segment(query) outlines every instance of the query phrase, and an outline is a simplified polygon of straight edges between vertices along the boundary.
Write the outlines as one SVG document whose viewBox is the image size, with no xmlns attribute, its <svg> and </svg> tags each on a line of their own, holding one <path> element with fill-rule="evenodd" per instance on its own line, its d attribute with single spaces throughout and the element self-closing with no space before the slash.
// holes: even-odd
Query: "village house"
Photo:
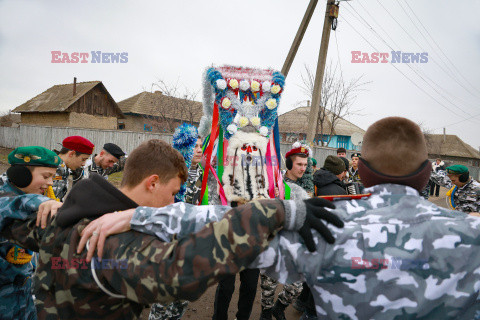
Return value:
<svg viewBox="0 0 480 320">
<path fill-rule="evenodd" d="M 79 82 L 79 84 L 74 77 L 74 82 L 70 84 L 55 85 L 19 106 L 12 111 L 21 114 L 21 124 L 48 126 L 89 128 L 100 129 L 117 129 L 117 125 L 118 119 L 123 119 L 124 117 L 120 109 L 101 81 Z"/>
<path fill-rule="evenodd" d="M 318 131 L 315 140 L 315 145 L 321 145 L 321 140 L 323 140 L 325 147 L 338 148 L 342 147 L 348 150 L 361 150 L 361 144 L 354 140 L 352 142 L 352 136 L 359 140 L 363 137 L 365 131 L 359 127 L 340 117 L 335 117 L 333 121 L 334 124 L 332 129 L 332 115 L 327 110 L 327 115 L 323 124 L 323 135 Z M 310 107 L 299 107 L 283 114 L 278 117 L 280 137 L 282 142 L 292 143 L 296 141 L 306 139 L 308 119 L 310 111 Z"/>
<path fill-rule="evenodd" d="M 429 158 L 434 159 L 438 157 L 445 161 L 448 164 L 461 164 L 472 167 L 480 167 L 480 152 L 475 149 L 463 141 L 456 135 L 438 134 L 425 134 L 429 154 Z"/>
<path fill-rule="evenodd" d="M 177 126 L 183 122 L 189 123 L 198 127 L 203 112 L 202 107 L 202 103 L 195 101 L 168 96 L 159 91 L 151 92 L 145 91 L 119 102 L 118 105 L 125 116 L 125 119 L 119 122 L 119 128 L 131 131 L 163 132 L 172 133 Z"/>
</svg>

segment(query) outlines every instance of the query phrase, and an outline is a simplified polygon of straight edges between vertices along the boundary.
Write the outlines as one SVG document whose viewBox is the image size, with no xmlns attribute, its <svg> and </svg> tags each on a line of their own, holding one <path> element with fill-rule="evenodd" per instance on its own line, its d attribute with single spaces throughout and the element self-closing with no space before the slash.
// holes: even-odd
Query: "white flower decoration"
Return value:
<svg viewBox="0 0 480 320">
<path fill-rule="evenodd" d="M 233 89 L 237 89 L 239 85 L 238 80 L 234 79 L 230 79 L 229 84 L 230 88 Z"/>
<path fill-rule="evenodd" d="M 231 100 L 229 98 L 226 98 L 222 99 L 222 106 L 224 109 L 228 109 L 231 105 Z"/>
<path fill-rule="evenodd" d="M 269 132 L 268 128 L 266 126 L 262 126 L 259 130 L 259 133 L 263 136 L 268 136 L 268 132 Z"/>
<path fill-rule="evenodd" d="M 252 92 L 258 92 L 260 89 L 260 84 L 259 82 L 254 80 L 254 81 L 251 82 L 251 88 Z"/>
<path fill-rule="evenodd" d="M 271 87 L 271 82 L 269 81 L 264 81 L 262 84 L 262 89 L 265 93 L 266 92 L 270 91 Z"/>
<path fill-rule="evenodd" d="M 271 93 L 274 94 L 278 94 L 280 92 L 281 88 L 279 85 L 273 85 L 271 88 Z"/>
<path fill-rule="evenodd" d="M 245 91 L 249 89 L 250 88 L 250 84 L 247 82 L 249 81 L 243 80 L 240 83 L 240 89 L 243 91 Z"/>
<path fill-rule="evenodd" d="M 219 79 L 217 80 L 216 81 L 216 85 L 218 89 L 223 90 L 226 88 L 227 84 L 225 80 L 223 79 Z"/>
<path fill-rule="evenodd" d="M 246 127 L 244 126 L 248 125 L 249 121 L 248 118 L 247 118 L 243 116 L 239 118 L 239 123 L 240 127 Z"/>
<path fill-rule="evenodd" d="M 301 147 L 301 143 L 299 141 L 295 142 L 292 146 L 292 150 L 293 149 Z"/>
<path fill-rule="evenodd" d="M 250 118 L 250 122 L 251 122 L 253 126 L 258 126 L 260 125 L 260 121 L 261 121 L 259 117 L 255 116 L 255 117 Z"/>
<path fill-rule="evenodd" d="M 277 103 L 276 99 L 271 98 L 267 100 L 266 104 L 267 108 L 271 110 L 276 108 L 277 107 Z"/>
<path fill-rule="evenodd" d="M 227 126 L 227 130 L 230 134 L 234 134 L 236 133 L 238 129 L 236 125 L 234 124 L 229 124 L 231 125 Z"/>
</svg>

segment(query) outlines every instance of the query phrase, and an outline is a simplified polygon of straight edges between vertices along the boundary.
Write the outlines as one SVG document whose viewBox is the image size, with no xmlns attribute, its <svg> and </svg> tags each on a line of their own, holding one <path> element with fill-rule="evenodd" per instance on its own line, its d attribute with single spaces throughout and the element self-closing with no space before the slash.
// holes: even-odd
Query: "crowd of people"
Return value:
<svg viewBox="0 0 480 320">
<path fill-rule="evenodd" d="M 417 229 L 402 249 L 419 250 L 424 261 L 432 269 L 440 262 L 432 259 L 437 248 L 444 261 L 461 242 L 478 247 L 478 222 L 467 215 L 480 211 L 480 184 L 469 176 L 467 167 L 460 165 L 445 166 L 439 158 L 431 164 L 426 158 L 426 149 L 421 136 L 416 137 L 421 143 L 412 143 L 399 150 L 409 161 L 402 164 L 374 146 L 383 144 L 382 122 L 395 121 L 419 136 L 418 127 L 406 119 L 386 119 L 369 127 L 362 153 L 354 152 L 348 161 L 344 148 L 337 149 L 337 156 L 329 155 L 318 170 L 313 169 L 312 151 L 306 144 L 298 143 L 285 155 L 286 170 L 284 180 L 289 195 L 286 199 L 298 204 L 311 197 L 353 195 L 362 189 L 364 200 L 336 200 L 334 212 L 346 223 L 344 230 L 335 216 L 318 216 L 337 226 L 329 225 L 337 241 L 336 247 L 327 244 L 334 241 L 330 231 L 317 228 L 326 241 L 315 240 L 312 251 L 322 252 L 321 267 L 334 273 L 329 280 L 316 281 L 312 276 L 321 274 L 319 266 L 307 265 L 312 259 L 311 251 L 298 248 L 298 256 L 292 253 L 290 246 L 280 241 L 284 238 L 303 243 L 298 237 L 287 232 L 276 234 L 280 229 L 296 223 L 287 220 L 287 205 L 278 200 L 263 200 L 243 205 L 172 206 L 182 184 L 186 183 L 185 203 L 199 205 L 202 175 L 202 140 L 196 136 L 188 171 L 183 156 L 163 141 L 151 140 L 142 144 L 127 157 L 120 147 L 112 143 L 105 144 L 100 152 L 92 156 L 94 144 L 80 136 L 65 137 L 60 152 L 38 147 L 19 147 L 8 155 L 10 167 L 0 180 L 2 285 L 0 295 L 3 319 L 96 318 L 133 318 L 152 303 L 150 319 L 181 319 L 188 301 L 199 297 L 208 286 L 218 281 L 213 319 L 226 319 L 235 281 L 235 273 L 240 272 L 241 285 L 236 319 L 249 319 L 260 273 L 262 319 L 285 319 L 284 309 L 291 304 L 303 313 L 302 319 L 315 319 L 323 315 L 346 314 L 354 318 L 361 302 L 365 301 L 360 318 L 373 316 L 382 309 L 382 301 L 393 301 L 388 292 L 396 292 L 399 305 L 386 313 L 393 317 L 402 307 L 415 309 L 415 316 L 427 311 L 419 306 L 441 297 L 444 304 L 461 313 L 477 311 L 476 303 L 461 305 L 456 304 L 463 295 L 468 300 L 478 295 L 477 285 L 460 283 L 463 278 L 472 277 L 480 267 L 467 258 L 451 262 L 452 270 L 441 277 L 450 283 L 449 289 L 426 283 L 418 292 L 410 291 L 402 298 L 401 277 L 413 277 L 408 267 L 398 275 L 386 275 L 396 280 L 395 289 L 381 288 L 380 292 L 357 269 L 369 269 L 382 250 L 373 250 L 381 244 L 384 249 L 403 245 L 396 240 L 390 244 L 380 239 L 384 232 L 372 223 L 387 222 L 390 217 L 399 220 L 399 226 L 425 212 L 417 206 L 429 206 L 428 215 L 409 227 Z M 72 261 L 91 263 L 93 254 L 75 250 L 88 235 L 91 241 L 102 236 L 98 243 L 98 255 L 110 261 L 125 261 L 125 268 L 71 268 Z M 450 211 L 422 201 L 418 194 L 427 184 L 453 187 L 450 195 L 452 207 L 461 212 Z M 125 170 L 120 190 L 106 182 L 108 174 Z M 309 166 L 313 171 L 313 194 L 299 182 Z M 334 262 L 340 258 L 355 261 L 355 269 L 335 271 Z M 304 206 L 306 215 L 329 205 L 306 200 Z M 387 236 L 398 240 L 406 230 L 385 230 Z M 362 230 L 364 241 L 375 242 L 360 245 L 353 234 Z M 230 237 L 240 225 L 248 237 Z M 303 280 L 287 282 L 282 272 L 290 273 Z M 275 299 L 278 280 L 286 284 Z M 224 256 L 211 253 L 217 246 L 223 247 Z M 117 236 L 114 224 L 126 224 Z M 463 249 L 468 258 L 476 255 L 471 250 Z M 447 236 L 453 233 L 459 236 L 447 243 Z M 371 276 L 380 284 L 380 271 Z M 254 230 L 247 225 L 254 222 L 261 227 Z M 443 230 L 429 233 L 429 225 Z M 380 265 L 379 270 L 387 266 L 386 257 Z M 444 220 L 450 220 L 454 227 L 449 228 Z M 55 193 L 48 199 L 49 188 Z M 269 242 L 276 235 L 281 240 Z M 430 245 L 443 240 L 436 248 Z M 355 292 L 364 298 L 353 298 Z M 356 184 L 356 188 L 348 188 L 348 184 Z M 422 244 L 426 238 L 434 241 Z M 40 252 L 37 262 L 34 252 Z M 302 230 L 298 226 L 288 230 Z M 362 217 L 366 224 L 357 222 Z M 271 250 L 262 251 L 270 245 Z"/>
<path fill-rule="evenodd" d="M 182 319 L 189 302 L 196 300 L 211 286 L 217 284 L 212 319 L 227 320 L 237 273 L 241 276 L 236 320 L 250 319 L 259 280 L 261 291 L 261 320 L 285 319 L 285 309 L 291 304 L 302 313 L 300 319 L 389 319 L 402 318 L 448 319 L 452 318 L 471 319 L 479 317 L 480 263 L 476 250 L 480 248 L 480 183 L 472 178 L 467 167 L 460 164 L 447 165 L 439 159 L 430 163 L 423 133 L 417 124 L 405 118 L 390 117 L 374 122 L 365 133 L 361 153 L 354 150 L 348 158 L 346 149 L 340 148 L 319 164 L 307 142 L 297 141 L 284 156 L 285 171 L 281 173 L 281 158 L 275 140 L 274 121 L 285 78 L 278 72 L 226 66 L 208 69 L 205 75 L 206 91 L 204 105 L 210 105 L 210 115 L 200 127 L 210 129 L 207 136 L 189 124 L 179 126 L 173 136 L 173 144 L 154 139 L 143 142 L 127 155 L 119 146 L 107 142 L 96 155 L 92 141 L 80 136 L 65 137 L 60 151 L 35 146 L 17 147 L 8 156 L 9 168 L 0 178 L 0 319 L 136 319 L 148 308 L 150 319 Z M 439 195 L 438 186 L 447 187 L 450 210 L 428 201 L 428 196 Z M 119 189 L 108 182 L 108 175 L 123 171 Z M 276 298 L 277 287 L 282 286 Z"/>
</svg>

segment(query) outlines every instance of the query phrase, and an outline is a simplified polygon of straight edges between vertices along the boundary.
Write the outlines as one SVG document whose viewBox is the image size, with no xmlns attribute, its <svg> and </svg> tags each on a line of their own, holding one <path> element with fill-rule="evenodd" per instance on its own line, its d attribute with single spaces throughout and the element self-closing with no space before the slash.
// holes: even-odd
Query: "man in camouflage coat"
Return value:
<svg viewBox="0 0 480 320">
<path fill-rule="evenodd" d="M 266 269 L 266 273 L 284 283 L 290 283 L 305 279 L 312 291 L 316 306 L 316 315 L 304 315 L 303 318 L 338 319 L 387 319 L 404 318 L 445 319 L 471 319 L 480 317 L 480 304 L 478 300 L 480 280 L 480 259 L 478 252 L 480 245 L 480 219 L 439 207 L 420 197 L 418 192 L 428 183 L 431 167 L 427 159 L 427 150 L 421 129 L 413 122 L 403 118 L 392 117 L 383 119 L 373 124 L 364 136 L 363 155 L 359 166 L 363 182 L 372 196 L 361 200 L 337 201 L 335 213 L 339 213 L 346 222 L 344 230 L 332 227 L 336 240 L 335 246 L 329 246 L 315 233 L 317 252 L 311 253 L 306 250 L 297 234 L 282 230 L 249 267 Z M 200 227 L 210 215 L 206 212 L 200 219 L 187 215 L 177 220 L 171 218 L 179 213 L 163 211 L 147 212 L 131 221 L 132 227 L 143 226 L 145 232 L 149 232 L 161 237 L 168 237 L 169 229 L 176 226 L 175 233 L 187 233 Z"/>
<path fill-rule="evenodd" d="M 443 172 L 432 172 L 431 179 L 433 181 L 437 184 L 449 189 L 453 188 L 450 199 L 450 203 L 455 210 L 461 211 L 467 213 L 480 213 L 480 183 L 476 181 L 471 177 L 469 176 L 469 172 L 467 167 L 463 165 L 454 165 L 446 168 L 447 175 Z"/>
<path fill-rule="evenodd" d="M 82 178 L 83 169 L 82 168 L 92 153 L 95 146 L 87 139 L 80 136 L 71 136 L 64 139 L 62 143 L 62 147 L 60 151 L 55 151 L 62 160 L 62 162 L 58 167 L 53 183 L 53 190 L 56 197 L 62 202 L 69 190 L 70 186 L 68 180 L 71 174 L 73 179 L 72 185 Z"/>
<path fill-rule="evenodd" d="M 387 118 L 374 123 L 365 134 L 359 167 L 362 180 L 371 196 L 365 200 L 337 201 L 335 210 L 345 221 L 345 228 L 341 230 L 333 228 L 336 239 L 336 246 L 328 246 L 318 237 L 317 251 L 323 254 L 311 254 L 296 244 L 297 236 L 288 232 L 282 232 L 262 255 L 258 257 L 256 267 L 265 267 L 267 274 L 286 282 L 297 281 L 304 276 L 315 298 L 317 318 L 322 319 L 393 319 L 397 318 L 450 319 L 454 318 L 471 319 L 480 316 L 480 305 L 478 301 L 480 278 L 480 259 L 478 255 L 480 244 L 480 219 L 438 207 L 420 197 L 418 193 L 427 183 L 431 168 L 427 158 L 427 151 L 422 132 L 416 124 L 404 118 Z"/>
<path fill-rule="evenodd" d="M 210 286 L 223 276 L 239 272 L 251 263 L 281 228 L 299 231 L 310 250 L 314 247 L 310 226 L 324 233 L 326 228 L 316 216 L 332 221 L 341 226 L 341 222 L 321 207 L 329 203 L 319 201 L 294 203 L 277 200 L 261 200 L 229 210 L 223 219 L 199 229 L 195 234 L 179 237 L 168 243 L 138 232 L 128 231 L 106 240 L 102 263 L 88 263 L 85 253 L 77 254 L 75 249 L 79 243 L 81 233 L 90 220 L 100 216 L 105 212 L 135 208 L 139 204 L 160 205 L 173 202 L 173 197 L 186 177 L 186 169 L 181 155 L 161 140 L 151 140 L 144 143 L 132 153 L 127 162 L 122 183 L 122 191 L 117 190 L 104 179 L 97 175 L 81 181 L 73 188 L 60 213 L 51 220 L 45 230 L 35 227 L 36 213 L 23 218 L 2 217 L 0 223 L 4 228 L 1 235 L 32 250 L 39 250 L 39 264 L 36 275 L 36 304 L 39 319 L 69 319 L 73 318 L 96 319 L 129 319 L 138 317 L 145 306 L 155 302 L 167 303 L 176 300 L 195 300 Z M 150 175 L 148 170 L 138 184 L 132 184 L 141 172 L 153 168 L 162 173 Z M 165 183 L 159 183 L 159 177 L 167 173 L 174 176 Z M 99 229 L 92 233 L 93 238 L 102 241 Z M 139 206 L 136 211 L 141 214 L 149 208 Z M 183 203 L 177 203 L 171 207 L 188 206 Z M 96 213 L 92 211 L 91 203 L 95 204 Z M 189 207 L 204 210 L 209 207 Z M 326 234 L 328 241 L 333 241 L 330 235 Z M 196 215 L 199 221 L 202 215 Z"/>
</svg>

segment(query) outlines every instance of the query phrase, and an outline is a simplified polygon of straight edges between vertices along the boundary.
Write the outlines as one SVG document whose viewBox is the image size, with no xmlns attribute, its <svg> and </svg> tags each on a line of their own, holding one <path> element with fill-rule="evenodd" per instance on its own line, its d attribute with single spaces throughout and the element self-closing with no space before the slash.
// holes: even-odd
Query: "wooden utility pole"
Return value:
<svg viewBox="0 0 480 320">
<path fill-rule="evenodd" d="M 297 52 L 304 35 L 307 28 L 316 6 L 319 0 L 311 0 L 308 6 L 299 28 L 293 42 L 289 52 L 283 66 L 281 71 L 284 76 L 287 77 L 289 71 Z"/>
<path fill-rule="evenodd" d="M 309 117 L 306 140 L 312 144 L 313 144 L 316 135 L 316 131 L 320 108 L 322 88 L 325 68 L 331 28 L 333 19 L 335 18 L 331 13 L 332 6 L 335 6 L 335 0 L 328 0 L 327 3 L 324 23 L 321 43 L 314 84 L 314 88 L 311 107 Z"/>
</svg>

